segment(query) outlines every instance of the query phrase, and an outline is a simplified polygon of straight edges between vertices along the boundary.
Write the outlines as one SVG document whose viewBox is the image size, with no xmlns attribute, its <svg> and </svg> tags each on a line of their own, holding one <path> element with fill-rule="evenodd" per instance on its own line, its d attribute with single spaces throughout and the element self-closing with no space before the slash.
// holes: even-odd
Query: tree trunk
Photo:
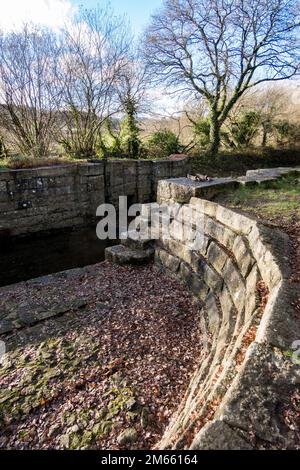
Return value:
<svg viewBox="0 0 300 470">
<path fill-rule="evenodd" d="M 263 126 L 263 130 L 262 143 L 262 147 L 265 148 L 267 144 L 268 135 L 268 131 L 266 126 Z"/>
<path fill-rule="evenodd" d="M 212 157 L 216 157 L 218 154 L 220 146 L 221 140 L 220 134 L 221 126 L 216 116 L 212 115 L 210 119 L 210 138 L 209 153 L 210 153 Z"/>
<path fill-rule="evenodd" d="M 264 129 L 263 134 L 262 143 L 262 147 L 265 148 L 267 144 L 267 133 Z"/>
</svg>

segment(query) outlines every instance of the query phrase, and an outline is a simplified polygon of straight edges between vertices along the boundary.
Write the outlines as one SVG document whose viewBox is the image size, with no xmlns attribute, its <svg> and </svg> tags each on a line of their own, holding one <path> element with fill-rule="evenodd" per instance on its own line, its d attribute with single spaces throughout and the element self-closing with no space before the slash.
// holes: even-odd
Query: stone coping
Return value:
<svg viewBox="0 0 300 470">
<path fill-rule="evenodd" d="M 65 170 L 84 167 L 89 168 L 93 168 L 99 166 L 103 166 L 109 164 L 120 163 L 129 165 L 134 163 L 141 166 L 145 164 L 160 164 L 181 163 L 185 161 L 189 161 L 191 157 L 185 156 L 181 156 L 180 158 L 172 159 L 168 158 L 155 160 L 156 159 L 117 159 L 99 160 L 99 162 L 93 161 L 95 162 L 83 161 L 71 162 L 67 164 L 48 166 L 41 166 L 30 168 L 0 168 L 0 173 L 11 173 L 35 171 L 45 170 L 45 171 L 53 169 L 58 170 L 64 169 Z"/>
<path fill-rule="evenodd" d="M 187 203 L 193 197 L 212 199 L 214 197 L 220 192 L 226 190 L 233 190 L 242 185 L 264 184 L 266 185 L 270 184 L 277 179 L 282 176 L 300 172 L 300 167 L 280 167 L 280 168 L 249 170 L 245 176 L 234 178 L 229 177 L 223 178 L 216 178 L 210 181 L 198 182 L 185 177 L 181 178 L 172 178 L 160 181 L 157 194 L 158 202 L 172 201 L 180 203 Z"/>
</svg>

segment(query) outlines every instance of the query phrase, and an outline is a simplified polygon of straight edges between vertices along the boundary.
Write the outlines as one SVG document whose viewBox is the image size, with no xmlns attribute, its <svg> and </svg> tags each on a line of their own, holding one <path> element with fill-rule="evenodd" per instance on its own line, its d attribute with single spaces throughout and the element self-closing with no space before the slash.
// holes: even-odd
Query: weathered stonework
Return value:
<svg viewBox="0 0 300 470">
<path fill-rule="evenodd" d="M 78 164 L 63 166 L 16 170 L 0 170 L 0 236 L 21 235 L 48 230 L 79 226 L 95 220 L 97 207 L 102 203 L 106 202 L 118 205 L 119 196 L 128 196 L 128 204 L 138 202 L 143 203 L 150 202 L 156 198 L 156 192 L 158 181 L 164 178 L 184 176 L 189 172 L 189 159 L 184 159 L 177 161 L 107 161 L 102 161 L 96 164 Z"/>
<path fill-rule="evenodd" d="M 300 296 L 300 286 L 290 283 L 289 248 L 289 238 L 278 230 L 271 229 L 253 219 L 210 201 L 193 196 L 203 193 L 205 187 L 195 188 L 195 183 L 179 178 L 177 188 L 175 180 L 159 182 L 158 192 L 160 201 L 166 203 L 189 203 L 194 209 L 193 219 L 200 216 L 201 224 L 195 227 L 206 241 L 202 250 L 194 250 L 183 240 L 165 240 L 162 236 L 157 243 L 155 261 L 173 276 L 179 276 L 190 288 L 203 306 L 201 322 L 204 352 L 202 360 L 194 374 L 184 398 L 157 448 L 162 449 L 174 448 L 211 449 L 296 448 L 297 436 L 296 430 L 288 426 L 283 418 L 283 411 L 294 391 L 300 389 L 300 367 L 289 358 L 292 343 L 300 338 L 300 323 L 293 305 L 296 298 Z M 282 174 L 300 170 L 277 169 L 252 172 L 236 184 L 269 184 Z M 258 288 L 262 284 L 269 293 L 266 306 L 262 305 Z M 219 183 L 214 190 L 212 184 L 206 185 L 206 198 L 219 189 Z M 183 217 L 183 223 L 190 226 L 191 220 Z M 223 181 L 221 185 L 233 182 Z"/>
<path fill-rule="evenodd" d="M 283 175 L 296 173 L 299 174 L 300 168 L 295 168 L 283 167 L 281 168 L 271 169 L 251 170 L 247 172 L 246 176 L 235 178 L 217 178 L 210 181 L 198 182 L 185 177 L 179 178 L 173 178 L 166 180 L 160 182 L 157 193 L 157 200 L 161 203 L 170 201 L 177 202 L 181 204 L 188 203 L 192 197 L 201 198 L 205 198 L 205 200 L 209 200 L 216 196 L 219 192 L 224 192 L 224 190 L 232 191 L 242 185 L 262 185 L 265 187 L 272 187 L 272 185 L 277 178 Z M 214 210 L 212 204 L 207 206 Z M 243 220 L 235 221 L 239 224 Z M 202 202 L 201 204 L 207 205 Z"/>
<path fill-rule="evenodd" d="M 295 431 L 283 418 L 284 410 L 294 392 L 300 391 L 300 367 L 291 360 L 291 343 L 300 339 L 300 323 L 292 303 L 300 296 L 300 285 L 290 283 L 289 238 L 281 232 L 267 227 L 253 219 L 210 201 L 195 196 L 195 186 L 181 185 L 181 178 L 176 189 L 176 180 L 172 180 L 171 188 L 164 202 L 189 202 L 193 209 L 193 219 L 180 207 L 174 216 L 172 238 L 167 240 L 163 235 L 156 243 L 155 262 L 173 276 L 179 277 L 191 289 L 201 309 L 200 324 L 203 340 L 199 348 L 203 353 L 184 396 L 162 439 L 156 446 L 160 449 L 225 449 L 282 448 L 294 449 L 300 443 Z M 35 227 L 48 225 L 44 214 L 51 214 L 51 224 L 62 223 L 66 211 L 59 212 L 70 195 L 70 212 L 75 202 L 82 201 L 83 214 L 94 214 L 99 194 L 107 201 L 116 202 L 117 195 L 125 191 L 129 194 L 135 188 L 131 161 L 127 167 L 117 168 L 113 164 L 105 175 L 93 173 L 100 170 L 93 166 L 85 168 L 86 174 L 79 175 L 81 168 L 71 170 L 68 176 L 55 175 L 56 169 L 47 169 L 44 185 L 51 196 L 50 203 L 46 202 L 47 192 L 36 192 L 42 176 L 23 184 L 17 196 L 8 192 L 11 183 L 17 188 L 19 183 L 15 173 L 5 172 L 0 175 L 1 205 L 9 196 L 16 215 L 13 228 L 26 227 L 18 213 L 40 209 Z M 28 318 L 21 305 L 0 314 L 0 332 L 5 333 L 69 311 L 82 308 L 84 304 L 69 298 L 64 305 L 53 305 L 50 311 L 32 305 L 33 314 Z M 125 240 L 122 245 L 107 249 L 107 259 L 121 263 L 141 263 L 151 258 L 153 253 L 152 240 Z M 194 247 L 188 242 L 176 239 L 176 224 L 183 214 L 183 225 L 188 228 L 194 223 L 202 244 Z M 278 175 L 292 170 L 280 169 L 252 174 L 233 184 L 271 184 Z M 208 198 L 223 182 L 214 189 L 212 185 L 202 187 L 200 194 Z M 142 201 L 149 189 L 141 191 L 142 186 L 138 182 L 136 195 Z M 258 286 L 264 286 L 268 296 L 264 306 Z M 25 196 L 32 197 L 32 207 L 23 207 Z M 163 194 L 167 186 L 164 181 L 159 184 L 158 194 Z M 63 200 L 58 207 L 53 196 L 62 194 Z M 144 178 L 152 164 L 148 161 L 146 167 L 142 169 Z M 150 204 L 144 204 L 141 215 L 146 216 Z M 161 176 L 156 168 L 151 184 Z M 76 200 L 73 181 L 82 181 L 76 188 Z M 32 221 L 35 213 L 27 212 L 28 220 Z M 3 230 L 10 229 L 4 223 Z M 201 224 L 196 224 L 199 217 Z"/>
</svg>

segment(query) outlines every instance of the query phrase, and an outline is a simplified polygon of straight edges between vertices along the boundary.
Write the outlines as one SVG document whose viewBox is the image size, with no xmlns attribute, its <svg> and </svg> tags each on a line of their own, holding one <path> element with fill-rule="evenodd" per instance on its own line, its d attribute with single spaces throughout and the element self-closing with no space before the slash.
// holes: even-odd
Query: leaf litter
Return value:
<svg viewBox="0 0 300 470">
<path fill-rule="evenodd" d="M 5 305 L 8 311 L 21 304 L 24 311 L 41 307 L 50 309 L 70 299 L 80 301 L 81 308 L 68 311 L 64 314 L 15 331 L 2 337 L 9 348 L 0 371 L 0 449 L 150 449 L 159 441 L 180 401 L 184 394 L 201 354 L 201 336 L 199 326 L 199 307 L 186 287 L 178 281 L 166 275 L 153 265 L 137 267 L 121 267 L 105 262 L 97 265 L 61 273 L 8 287 L 0 290 L 0 305 Z"/>
</svg>

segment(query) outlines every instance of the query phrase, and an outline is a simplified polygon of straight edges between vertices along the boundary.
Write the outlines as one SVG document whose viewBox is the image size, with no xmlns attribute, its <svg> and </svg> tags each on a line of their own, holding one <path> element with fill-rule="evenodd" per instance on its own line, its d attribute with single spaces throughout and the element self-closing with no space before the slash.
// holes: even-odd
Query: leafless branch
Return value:
<svg viewBox="0 0 300 470">
<path fill-rule="evenodd" d="M 145 58 L 157 82 L 162 82 L 174 89 L 186 89 L 207 100 L 210 110 L 211 132 L 211 149 L 214 154 L 220 146 L 220 129 L 235 104 L 248 89 L 264 82 L 288 79 L 299 73 L 300 53 L 299 37 L 300 9 L 298 0 L 165 0 L 163 9 L 152 17 L 152 22 L 147 31 L 144 47 Z"/>
</svg>

